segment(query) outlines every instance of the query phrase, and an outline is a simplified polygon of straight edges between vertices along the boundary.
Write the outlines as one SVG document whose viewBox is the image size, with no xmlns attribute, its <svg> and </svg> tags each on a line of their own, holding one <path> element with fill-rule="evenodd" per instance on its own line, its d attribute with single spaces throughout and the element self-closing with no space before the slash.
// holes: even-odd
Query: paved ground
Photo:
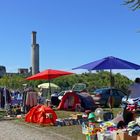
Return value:
<svg viewBox="0 0 140 140">
<path fill-rule="evenodd" d="M 70 138 L 67 138 L 61 135 L 57 134 L 54 132 L 49 132 L 43 131 L 45 130 L 38 127 L 26 125 L 18 124 L 12 121 L 0 121 L 0 140 L 70 140 Z"/>
</svg>

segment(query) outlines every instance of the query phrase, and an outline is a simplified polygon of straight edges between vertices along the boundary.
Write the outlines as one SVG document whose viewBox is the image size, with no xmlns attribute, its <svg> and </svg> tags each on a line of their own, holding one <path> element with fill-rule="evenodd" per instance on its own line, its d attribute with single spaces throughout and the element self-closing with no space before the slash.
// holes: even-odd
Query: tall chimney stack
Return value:
<svg viewBox="0 0 140 140">
<path fill-rule="evenodd" d="M 36 32 L 34 31 L 32 31 L 32 44 L 35 45 L 36 45 Z"/>
<path fill-rule="evenodd" d="M 39 72 L 39 44 L 36 44 L 36 32 L 34 31 L 32 31 L 32 75 L 33 75 Z"/>
</svg>

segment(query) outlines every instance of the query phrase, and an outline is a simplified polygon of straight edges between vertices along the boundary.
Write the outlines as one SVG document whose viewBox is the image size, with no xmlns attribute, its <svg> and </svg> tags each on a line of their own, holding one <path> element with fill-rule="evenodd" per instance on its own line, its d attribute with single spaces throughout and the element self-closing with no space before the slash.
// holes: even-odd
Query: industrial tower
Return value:
<svg viewBox="0 0 140 140">
<path fill-rule="evenodd" d="M 32 31 L 32 67 L 31 72 L 32 70 L 32 75 L 33 75 L 37 73 L 39 73 L 39 44 L 36 44 L 36 32 L 34 31 Z"/>
</svg>

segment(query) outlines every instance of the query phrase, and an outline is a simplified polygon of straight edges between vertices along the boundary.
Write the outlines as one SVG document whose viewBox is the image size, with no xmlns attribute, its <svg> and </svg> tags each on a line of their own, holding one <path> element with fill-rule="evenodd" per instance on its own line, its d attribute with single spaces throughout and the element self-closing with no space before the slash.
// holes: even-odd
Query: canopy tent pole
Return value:
<svg viewBox="0 0 140 140">
<path fill-rule="evenodd" d="M 114 83 L 115 83 L 113 74 L 112 73 L 112 69 L 110 69 L 110 86 L 111 88 L 114 87 Z"/>
<path fill-rule="evenodd" d="M 110 86 L 112 90 L 112 69 L 110 69 Z"/>
<path fill-rule="evenodd" d="M 110 93 L 109 102 L 109 106 L 111 110 L 112 113 L 112 109 L 114 105 L 114 100 L 112 94 L 112 88 L 114 85 L 114 79 L 112 78 L 114 78 L 112 74 L 112 69 L 110 69 Z"/>
<path fill-rule="evenodd" d="M 51 83 L 49 79 L 49 99 L 51 96 Z"/>
</svg>

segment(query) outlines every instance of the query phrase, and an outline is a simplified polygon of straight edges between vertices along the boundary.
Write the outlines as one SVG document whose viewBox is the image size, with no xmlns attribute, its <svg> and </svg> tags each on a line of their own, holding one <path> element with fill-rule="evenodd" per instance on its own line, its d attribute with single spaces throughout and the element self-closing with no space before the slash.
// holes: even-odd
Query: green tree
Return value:
<svg viewBox="0 0 140 140">
<path fill-rule="evenodd" d="M 132 10 L 135 10 L 140 8 L 140 0 L 126 0 L 124 1 L 126 5 L 130 5 L 130 8 L 132 8 Z"/>
<path fill-rule="evenodd" d="M 50 81 L 58 85 L 61 89 L 61 90 L 65 90 L 72 89 L 73 85 L 77 83 L 84 83 L 87 85 L 87 89 L 90 91 L 96 88 L 99 88 L 106 87 L 110 86 L 110 73 L 106 71 L 99 71 L 95 73 L 86 73 L 70 75 L 61 77 L 52 80 Z M 0 86 L 3 87 L 7 86 L 5 87 L 12 89 L 21 89 L 23 88 L 23 84 L 28 84 L 26 85 L 31 86 L 35 88 L 38 87 L 36 86 L 42 83 L 49 82 L 46 80 L 36 80 L 30 81 L 26 80 L 26 76 L 16 74 L 18 75 L 5 76 L 0 79 Z M 113 75 L 115 79 L 115 88 L 117 88 L 121 89 L 125 91 L 127 91 L 128 85 L 130 85 L 133 81 L 126 77 L 127 76 L 122 75 L 119 73 L 115 74 L 113 74 Z"/>
<path fill-rule="evenodd" d="M 25 78 L 24 80 L 23 76 L 15 75 L 6 76 L 8 75 L 5 76 L 0 79 L 0 85 L 1 87 L 5 87 L 15 89 L 22 88 L 22 84 L 25 82 Z"/>
</svg>

